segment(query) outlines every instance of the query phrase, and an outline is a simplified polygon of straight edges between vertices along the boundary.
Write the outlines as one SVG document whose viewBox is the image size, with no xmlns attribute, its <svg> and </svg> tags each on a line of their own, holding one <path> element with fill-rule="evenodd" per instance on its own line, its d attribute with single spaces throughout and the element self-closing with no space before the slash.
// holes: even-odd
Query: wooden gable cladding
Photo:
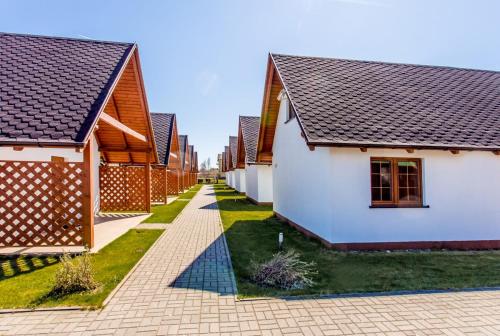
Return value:
<svg viewBox="0 0 500 336">
<path fill-rule="evenodd" d="M 191 161 L 189 150 L 189 145 L 188 138 L 186 135 L 185 147 L 186 148 L 180 149 L 184 151 L 184 155 L 183 170 L 184 172 L 188 172 L 190 171 Z"/>
<path fill-rule="evenodd" d="M 240 120 L 238 129 L 237 150 L 237 161 L 236 168 L 245 168 L 246 156 L 242 129 L 241 125 L 241 121 Z"/>
<path fill-rule="evenodd" d="M 182 168 L 181 163 L 180 146 L 179 142 L 179 138 L 176 121 L 175 117 L 173 118 L 171 135 L 169 152 L 168 161 L 167 161 L 169 170 L 170 169 L 180 169 Z"/>
<path fill-rule="evenodd" d="M 125 132 L 108 120 L 102 118 L 98 121 L 97 128 L 95 132 L 97 141 L 104 160 L 109 163 L 147 163 L 147 153 L 152 151 L 151 160 L 152 164 L 158 162 L 150 117 L 141 74 L 138 53 L 136 48 L 122 72 L 104 108 L 102 116 L 110 117 L 134 131 Z M 133 136 L 133 132 L 135 132 L 145 137 L 147 141 L 142 141 L 138 136 Z"/>
<path fill-rule="evenodd" d="M 261 122 L 257 150 L 257 162 L 268 163 L 272 162 L 272 149 L 277 120 L 280 104 L 278 97 L 283 87 L 282 83 L 277 72 L 271 56 L 269 55 L 267 68 L 262 110 L 261 115 Z"/>
</svg>

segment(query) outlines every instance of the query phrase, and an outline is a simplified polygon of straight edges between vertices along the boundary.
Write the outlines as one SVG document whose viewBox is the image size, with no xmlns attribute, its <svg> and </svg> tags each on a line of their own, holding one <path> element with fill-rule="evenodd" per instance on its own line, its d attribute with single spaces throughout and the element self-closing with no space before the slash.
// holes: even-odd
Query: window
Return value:
<svg viewBox="0 0 500 336">
<path fill-rule="evenodd" d="M 394 207 L 417 206 L 422 206 L 422 189 L 421 160 L 410 158 L 371 158 L 371 198 L 373 207 Z"/>
</svg>

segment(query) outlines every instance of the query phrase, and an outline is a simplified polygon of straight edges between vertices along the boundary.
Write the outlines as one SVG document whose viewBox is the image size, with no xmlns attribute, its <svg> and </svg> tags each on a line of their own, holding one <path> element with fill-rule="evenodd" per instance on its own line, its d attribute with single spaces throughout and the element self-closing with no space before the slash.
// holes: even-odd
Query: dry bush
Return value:
<svg viewBox="0 0 500 336">
<path fill-rule="evenodd" d="M 300 255 L 292 250 L 287 251 L 289 252 L 279 252 L 273 255 L 271 259 L 261 264 L 256 266 L 253 276 L 253 280 L 259 285 L 265 287 L 273 287 L 287 290 L 308 288 L 314 285 L 314 281 L 312 280 L 312 276 L 317 273 L 314 262 L 307 262 L 300 260 Z"/>
<path fill-rule="evenodd" d="M 52 290 L 52 294 L 63 295 L 73 293 L 93 290 L 97 288 L 99 284 L 95 281 L 90 256 L 86 251 L 82 256 L 75 261 L 66 252 L 60 259 L 60 266 L 55 275 L 55 284 Z"/>
</svg>

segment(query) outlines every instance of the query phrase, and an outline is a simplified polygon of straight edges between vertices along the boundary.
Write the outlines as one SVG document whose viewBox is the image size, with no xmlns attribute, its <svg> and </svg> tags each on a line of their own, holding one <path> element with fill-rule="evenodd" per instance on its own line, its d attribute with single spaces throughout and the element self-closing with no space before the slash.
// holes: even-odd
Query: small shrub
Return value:
<svg viewBox="0 0 500 336">
<path fill-rule="evenodd" d="M 98 283 L 94 280 L 94 274 L 91 262 L 90 255 L 86 252 L 75 261 L 66 252 L 60 259 L 60 266 L 55 275 L 55 284 L 52 290 L 52 293 L 58 295 L 64 295 L 72 293 L 94 290 L 98 287 Z"/>
<path fill-rule="evenodd" d="M 253 279 L 258 285 L 265 287 L 273 287 L 288 290 L 297 289 L 301 289 L 313 286 L 314 282 L 311 277 L 317 273 L 314 268 L 316 263 L 312 262 L 305 262 L 300 259 L 300 255 L 291 249 L 289 252 L 279 252 L 273 255 L 271 259 L 255 267 Z"/>
</svg>

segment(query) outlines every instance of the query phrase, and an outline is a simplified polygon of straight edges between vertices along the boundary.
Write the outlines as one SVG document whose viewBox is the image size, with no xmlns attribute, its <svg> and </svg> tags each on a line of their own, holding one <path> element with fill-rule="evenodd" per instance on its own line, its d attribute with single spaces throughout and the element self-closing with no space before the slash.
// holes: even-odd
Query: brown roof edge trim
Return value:
<svg viewBox="0 0 500 336">
<path fill-rule="evenodd" d="M 261 113 L 260 118 L 261 116 L 259 131 L 259 136 L 257 142 L 256 157 L 259 158 L 259 152 L 261 151 L 263 143 L 264 132 L 260 132 L 265 128 L 265 122 L 267 113 L 266 106 L 268 104 L 269 98 L 270 89 L 269 88 L 271 84 L 272 80 L 271 80 L 274 70 L 271 71 L 273 64 L 271 53 L 268 53 L 268 58 L 266 64 L 265 78 L 265 82 L 263 96 Z"/>
<path fill-rule="evenodd" d="M 260 166 L 272 166 L 272 162 L 246 162 L 245 165 L 249 165 L 249 166 L 253 165 Z"/>
<path fill-rule="evenodd" d="M 130 49 L 126 58 L 122 65 L 109 90 L 99 109 L 99 110 L 92 124 L 84 138 L 85 145 L 89 139 L 91 134 L 94 132 L 97 125 L 100 117 L 113 93 L 116 87 L 132 56 L 134 52 L 137 48 L 137 44 L 134 43 Z"/>
<path fill-rule="evenodd" d="M 159 162 L 159 159 L 152 125 L 151 114 L 149 110 L 149 107 L 147 99 L 145 87 L 143 79 L 142 70 L 137 44 L 134 44 L 134 48 L 132 55 L 135 57 L 139 83 L 142 93 L 144 101 L 148 122 L 148 130 L 149 134 L 148 138 L 150 138 L 152 143 L 152 147 L 155 158 L 155 162 Z"/>
<path fill-rule="evenodd" d="M 287 95 L 288 99 L 292 106 L 295 112 L 295 116 L 301 130 L 302 134 L 304 134 L 304 138 L 306 145 L 310 145 L 309 140 L 306 133 L 299 115 L 298 110 L 296 106 L 293 101 L 288 89 L 284 82 L 282 77 L 276 64 L 272 54 L 270 52 L 270 56 L 275 70 L 281 83 L 281 84 Z M 274 141 L 274 136 L 273 138 L 273 143 Z"/>
<path fill-rule="evenodd" d="M 494 147 L 475 147 L 455 145 L 432 145 L 410 144 L 392 144 L 388 143 L 384 144 L 369 143 L 365 143 L 345 142 L 347 143 L 337 142 L 328 143 L 322 142 L 308 142 L 307 144 L 312 146 L 323 147 L 345 147 L 356 148 L 360 147 L 371 148 L 377 148 L 400 149 L 407 149 L 409 148 L 419 150 L 451 150 L 455 149 L 459 150 L 476 151 L 493 151 L 500 150 L 500 148 Z"/>
<path fill-rule="evenodd" d="M 80 142 L 61 142 L 53 141 L 55 142 L 25 141 L 26 142 L 21 141 L 10 140 L 8 141 L 0 141 L 0 147 L 20 146 L 29 147 L 81 147 L 81 148 L 85 147 L 86 143 Z"/>
</svg>

